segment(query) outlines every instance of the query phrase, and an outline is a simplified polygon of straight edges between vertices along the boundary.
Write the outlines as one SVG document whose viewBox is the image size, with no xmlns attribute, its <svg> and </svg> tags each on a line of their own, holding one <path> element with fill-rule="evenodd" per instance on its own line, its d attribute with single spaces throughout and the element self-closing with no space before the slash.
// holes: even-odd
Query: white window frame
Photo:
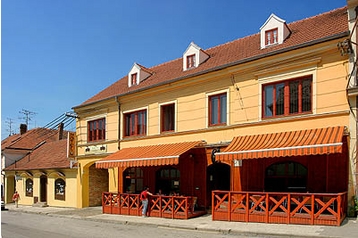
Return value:
<svg viewBox="0 0 358 238">
<path fill-rule="evenodd" d="M 174 104 L 174 111 L 175 109 L 174 116 L 174 124 L 175 122 L 174 128 L 174 132 L 177 132 L 177 123 L 178 125 L 177 116 L 177 100 L 173 100 L 175 101 L 170 101 L 163 103 L 159 103 L 158 106 L 159 106 L 158 111 L 159 118 L 158 119 L 158 134 L 164 133 L 166 132 L 160 132 L 162 131 L 161 124 L 162 115 L 161 111 L 161 107 L 164 106 L 172 104 Z"/>
<path fill-rule="evenodd" d="M 316 114 L 316 84 L 317 70 L 317 66 L 297 71 L 273 76 L 261 77 L 258 78 L 258 89 L 259 95 L 258 100 L 259 120 L 261 121 L 263 120 L 262 109 L 262 105 L 263 85 L 265 84 L 278 82 L 282 81 L 286 81 L 292 79 L 298 78 L 309 75 L 312 75 L 312 114 Z M 272 120 L 276 120 L 280 118 L 278 118 L 272 118 Z M 289 116 L 285 116 L 285 118 L 291 117 Z"/>
<path fill-rule="evenodd" d="M 230 106 L 229 108 L 230 102 L 230 91 L 229 89 L 225 89 L 223 90 L 216 91 L 214 92 L 206 93 L 205 104 L 206 102 L 205 110 L 206 108 L 205 113 L 206 113 L 205 120 L 206 128 L 212 127 L 213 126 L 209 126 L 209 97 L 220 94 L 226 93 L 227 97 L 227 101 L 226 110 L 227 108 L 226 117 L 226 126 L 229 126 L 230 124 Z"/>
<path fill-rule="evenodd" d="M 120 135 L 122 140 L 125 136 L 124 135 L 124 114 L 131 113 L 139 111 L 146 110 L 147 114 L 146 112 L 146 133 L 147 137 L 149 134 L 149 130 L 148 132 L 149 126 L 149 107 L 147 106 L 145 107 L 143 107 L 134 109 L 126 110 L 121 112 L 121 116 Z"/>
<path fill-rule="evenodd" d="M 105 141 L 108 140 L 108 126 L 107 115 L 109 114 L 105 113 L 104 114 L 100 114 L 95 116 L 89 117 L 87 117 L 85 121 L 86 121 L 86 126 L 85 124 L 86 132 L 86 142 L 88 143 L 87 139 L 88 137 L 88 122 L 96 120 L 103 118 L 105 118 L 105 139 L 106 137 Z"/>
</svg>

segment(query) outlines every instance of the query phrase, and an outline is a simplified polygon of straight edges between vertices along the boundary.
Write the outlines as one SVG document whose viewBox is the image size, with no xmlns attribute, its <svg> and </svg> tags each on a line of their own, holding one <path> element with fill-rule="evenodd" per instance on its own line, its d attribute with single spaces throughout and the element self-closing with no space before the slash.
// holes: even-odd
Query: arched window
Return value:
<svg viewBox="0 0 358 238">
<path fill-rule="evenodd" d="M 124 188 L 124 192 L 129 193 L 140 193 L 143 189 L 143 171 L 142 169 L 137 167 L 132 167 L 134 168 L 129 168 L 124 171 L 123 176 Z"/>
<path fill-rule="evenodd" d="M 58 200 L 65 200 L 65 181 L 63 179 L 59 178 L 55 180 L 55 199 Z"/>
<path fill-rule="evenodd" d="M 164 168 L 157 171 L 156 174 L 156 190 L 157 192 L 160 188 L 162 190 L 163 194 L 170 195 L 173 193 L 180 193 L 180 172 L 177 168 L 167 167 L 169 168 Z"/>
<path fill-rule="evenodd" d="M 33 197 L 33 180 L 29 178 L 27 179 L 26 180 L 26 196 L 31 197 Z"/>
<path fill-rule="evenodd" d="M 289 191 L 290 192 L 307 192 L 307 168 L 301 164 L 296 162 L 288 161 L 286 162 L 277 163 L 270 165 L 272 166 L 267 167 L 265 175 L 265 191 L 285 192 Z"/>
</svg>

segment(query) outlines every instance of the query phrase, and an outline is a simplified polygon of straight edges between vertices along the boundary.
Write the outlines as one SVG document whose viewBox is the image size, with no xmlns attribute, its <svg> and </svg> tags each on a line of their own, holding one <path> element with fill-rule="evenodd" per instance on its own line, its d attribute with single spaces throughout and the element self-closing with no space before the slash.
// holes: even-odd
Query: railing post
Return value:
<svg viewBox="0 0 358 238">
<path fill-rule="evenodd" d="M 269 223 L 269 196 L 267 192 L 265 196 L 266 211 L 265 214 L 266 212 L 266 223 Z"/>
<path fill-rule="evenodd" d="M 231 193 L 232 192 L 228 191 L 228 197 L 229 195 L 228 200 L 228 212 L 227 210 L 228 214 L 228 221 L 231 221 Z"/>
<path fill-rule="evenodd" d="M 314 200 L 315 198 L 313 193 L 311 196 L 311 225 L 314 225 L 315 209 L 315 200 Z"/>
<path fill-rule="evenodd" d="M 162 197 L 160 194 L 159 198 L 159 202 L 160 210 L 159 208 L 160 212 L 159 217 L 162 217 L 163 215 L 163 210 L 162 201 Z"/>
<path fill-rule="evenodd" d="M 249 200 L 249 194 L 247 191 L 246 196 L 246 212 L 245 221 L 248 222 L 249 222 L 249 211 L 250 207 Z"/>
<path fill-rule="evenodd" d="M 113 214 L 113 194 L 111 193 L 109 193 L 110 205 L 110 214 Z"/>
<path fill-rule="evenodd" d="M 341 222 L 341 212 L 342 210 L 341 208 L 342 204 L 341 206 L 342 199 L 341 194 L 338 194 L 337 201 L 337 226 L 340 226 Z"/>
<path fill-rule="evenodd" d="M 102 213 L 104 213 L 105 199 L 104 201 L 105 197 L 105 193 L 103 191 L 102 196 Z"/>
<path fill-rule="evenodd" d="M 186 215 L 186 219 L 188 219 L 189 213 L 189 208 L 188 203 L 189 205 L 188 201 L 188 197 L 185 197 L 185 205 Z"/>
<path fill-rule="evenodd" d="M 171 200 L 172 206 L 172 219 L 174 219 L 174 215 L 175 211 L 174 205 L 175 203 L 174 202 L 175 198 L 176 197 L 172 196 L 172 202 Z"/>
<path fill-rule="evenodd" d="M 288 218 L 287 223 L 288 224 L 290 224 L 291 212 L 291 206 L 290 208 L 291 202 L 291 195 L 289 192 L 287 195 L 287 209 L 286 207 L 287 211 L 286 210 L 287 214 L 287 220 Z"/>
</svg>

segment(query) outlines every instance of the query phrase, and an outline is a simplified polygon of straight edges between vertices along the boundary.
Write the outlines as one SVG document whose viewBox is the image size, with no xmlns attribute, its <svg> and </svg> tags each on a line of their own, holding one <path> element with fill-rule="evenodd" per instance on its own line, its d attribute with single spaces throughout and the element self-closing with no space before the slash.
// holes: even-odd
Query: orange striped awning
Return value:
<svg viewBox="0 0 358 238">
<path fill-rule="evenodd" d="M 200 146 L 203 142 L 184 142 L 180 143 L 168 144 L 163 144 L 148 146 L 137 147 L 127 148 L 122 149 L 96 162 L 96 168 L 128 167 L 153 166 L 172 165 L 176 165 L 179 163 L 179 159 L 180 155 L 186 152 L 195 147 Z"/>
<path fill-rule="evenodd" d="M 298 156 L 307 155 L 317 155 L 335 153 L 342 153 L 342 145 L 344 130 L 343 125 L 338 127 L 334 127 L 286 132 L 266 134 L 241 136 L 235 137 L 228 147 L 223 151 L 215 154 L 215 159 L 221 161 L 225 161 L 249 159 L 253 159 L 273 157 Z"/>
</svg>

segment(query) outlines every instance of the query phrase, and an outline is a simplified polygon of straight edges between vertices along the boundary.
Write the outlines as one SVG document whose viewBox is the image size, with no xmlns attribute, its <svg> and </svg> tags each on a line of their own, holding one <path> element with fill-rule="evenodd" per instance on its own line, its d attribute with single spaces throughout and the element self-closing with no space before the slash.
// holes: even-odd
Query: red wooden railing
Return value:
<svg viewBox="0 0 358 238">
<path fill-rule="evenodd" d="M 284 193 L 262 192 L 245 192 L 223 191 L 212 191 L 212 219 L 215 220 L 253 222 L 275 223 L 298 224 L 323 225 L 334 225 L 339 226 L 346 216 L 347 200 L 347 192 L 341 193 Z"/>
<path fill-rule="evenodd" d="M 206 213 L 205 211 L 195 211 L 196 198 L 189 196 L 168 196 L 154 195 L 150 196 L 148 208 L 148 212 L 149 216 L 158 217 L 170 218 L 175 219 L 188 219 L 194 217 L 199 216 Z M 140 194 L 121 194 L 106 192 L 102 193 L 102 209 L 103 213 L 112 214 L 127 215 L 131 215 L 140 216 L 142 213 L 142 205 L 140 201 Z"/>
</svg>

